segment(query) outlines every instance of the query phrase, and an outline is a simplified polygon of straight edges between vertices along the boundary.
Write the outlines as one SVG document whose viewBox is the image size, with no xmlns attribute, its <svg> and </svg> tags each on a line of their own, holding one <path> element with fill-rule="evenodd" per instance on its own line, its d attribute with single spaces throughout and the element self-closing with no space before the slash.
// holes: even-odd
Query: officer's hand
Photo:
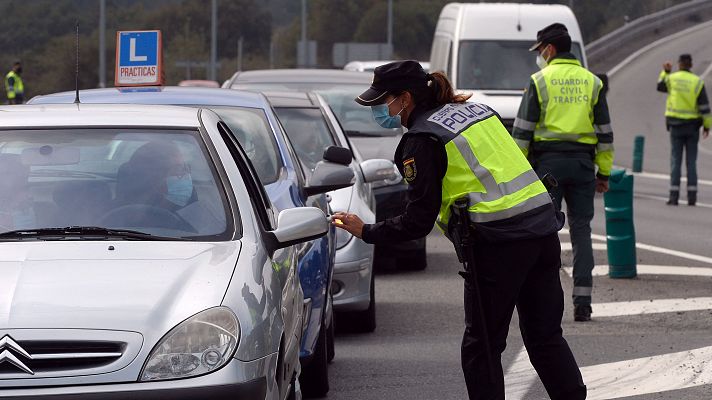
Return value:
<svg viewBox="0 0 712 400">
<path fill-rule="evenodd" d="M 665 62 L 663 65 L 663 69 L 667 72 L 671 72 L 672 68 L 672 63 L 668 62 Z"/>
<path fill-rule="evenodd" d="M 347 231 L 356 237 L 361 238 L 363 229 L 364 223 L 358 216 L 354 214 L 350 214 L 342 212 L 338 212 L 333 214 L 331 223 L 337 227 L 343 229 Z"/>
<path fill-rule="evenodd" d="M 595 189 L 597 193 L 603 193 L 607 192 L 609 188 L 608 182 L 609 181 L 598 178 L 596 178 L 596 189 Z"/>
<path fill-rule="evenodd" d="M 703 135 L 702 133 L 703 139 L 707 139 L 709 135 L 709 129 L 703 129 Z"/>
</svg>

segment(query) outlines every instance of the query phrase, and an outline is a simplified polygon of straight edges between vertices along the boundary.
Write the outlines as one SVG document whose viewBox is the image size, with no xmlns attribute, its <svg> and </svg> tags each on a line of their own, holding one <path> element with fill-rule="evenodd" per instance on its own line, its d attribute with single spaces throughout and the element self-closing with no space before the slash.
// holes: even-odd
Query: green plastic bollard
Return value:
<svg viewBox="0 0 712 400">
<path fill-rule="evenodd" d="M 634 140 L 633 159 L 633 169 L 632 167 L 633 172 L 642 172 L 643 162 L 644 149 L 645 137 L 641 135 L 637 135 Z"/>
<path fill-rule="evenodd" d="M 607 250 L 609 266 L 609 278 L 632 278 L 637 276 L 637 266 L 635 233 L 633 217 L 633 189 L 634 179 L 633 175 L 627 174 L 625 170 L 616 169 L 612 171 L 609 181 L 609 191 L 604 194 L 604 200 L 606 220 L 607 244 Z"/>
</svg>

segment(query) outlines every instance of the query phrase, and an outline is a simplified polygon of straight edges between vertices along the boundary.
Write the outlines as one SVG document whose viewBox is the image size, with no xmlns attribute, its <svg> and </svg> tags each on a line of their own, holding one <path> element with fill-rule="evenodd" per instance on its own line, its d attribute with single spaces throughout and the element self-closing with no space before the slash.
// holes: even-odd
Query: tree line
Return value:
<svg viewBox="0 0 712 400">
<path fill-rule="evenodd" d="M 15 60 L 22 60 L 27 92 L 26 96 L 74 89 L 75 52 L 74 23 L 80 25 L 80 69 L 79 84 L 81 89 L 97 87 L 99 80 L 99 0 L 3 0 L 0 4 L 5 30 L 3 50 L 0 54 L 0 64 L 8 71 Z M 175 84 L 189 75 L 194 79 L 205 79 L 206 73 L 204 66 L 185 67 L 186 63 L 205 63 L 209 60 L 211 3 L 207 0 L 106 0 L 106 34 L 107 86 L 113 86 L 115 43 L 115 32 L 121 30 L 159 29 L 163 32 L 164 61 L 167 84 Z M 218 35 L 219 81 L 226 79 L 238 69 L 238 42 L 243 38 L 242 69 L 271 68 L 290 68 L 296 66 L 296 43 L 301 33 L 301 0 L 218 0 Z M 307 0 L 307 38 L 318 42 L 318 62 L 320 66 L 331 67 L 331 52 L 334 42 L 385 42 L 387 33 L 387 0 Z M 626 21 L 680 3 L 686 0 L 528 0 L 529 3 L 559 3 L 571 6 L 579 21 L 584 38 L 588 42 L 622 25 Z M 432 37 L 440 10 L 449 0 L 393 0 L 394 27 L 393 32 L 394 58 L 428 59 Z"/>
</svg>

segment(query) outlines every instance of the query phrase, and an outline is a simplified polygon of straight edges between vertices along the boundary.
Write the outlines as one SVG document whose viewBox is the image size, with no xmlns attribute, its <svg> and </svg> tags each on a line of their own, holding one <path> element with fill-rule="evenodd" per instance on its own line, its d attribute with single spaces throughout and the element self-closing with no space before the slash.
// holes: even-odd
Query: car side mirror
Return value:
<svg viewBox="0 0 712 400">
<path fill-rule="evenodd" d="M 384 180 L 391 180 L 396 178 L 395 167 L 392 161 L 384 159 L 370 159 L 362 162 L 360 166 L 363 173 L 365 182 L 369 183 Z"/>
<path fill-rule="evenodd" d="M 355 177 L 353 170 L 349 167 L 345 165 L 328 161 L 319 161 L 316 165 L 312 173 L 308 184 L 304 189 L 307 196 L 324 193 L 351 186 L 353 185 Z"/>
<path fill-rule="evenodd" d="M 277 228 L 270 232 L 273 240 L 270 247 L 274 250 L 305 242 L 316 239 L 326 234 L 329 230 L 329 224 L 327 218 L 321 209 L 314 207 L 298 207 L 281 211 L 278 216 L 277 224 Z"/>
<path fill-rule="evenodd" d="M 339 164 L 349 166 L 353 158 L 353 155 L 350 149 L 342 147 L 336 146 L 330 146 L 326 148 L 323 154 L 323 158 L 324 160 Z"/>
</svg>

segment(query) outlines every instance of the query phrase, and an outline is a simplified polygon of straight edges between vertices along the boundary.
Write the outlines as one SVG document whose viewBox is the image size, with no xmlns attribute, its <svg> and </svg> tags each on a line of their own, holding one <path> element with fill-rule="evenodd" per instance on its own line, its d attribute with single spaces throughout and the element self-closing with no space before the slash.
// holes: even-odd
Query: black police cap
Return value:
<svg viewBox="0 0 712 400">
<path fill-rule="evenodd" d="M 691 63 L 692 63 L 692 59 L 691 55 L 686 53 L 687 54 L 681 54 L 679 57 L 678 62 Z"/>
<path fill-rule="evenodd" d="M 554 23 L 550 25 L 537 32 L 537 41 L 528 51 L 534 51 L 538 49 L 541 45 L 546 44 L 555 44 L 567 39 L 570 41 L 570 37 L 566 26 L 560 23 Z"/>
<path fill-rule="evenodd" d="M 418 62 L 413 60 L 407 60 L 388 63 L 375 68 L 373 82 L 369 89 L 364 92 L 355 99 L 356 102 L 365 106 L 370 106 L 384 103 L 386 94 L 390 92 L 399 91 L 423 87 L 427 87 L 429 77 Z"/>
</svg>

